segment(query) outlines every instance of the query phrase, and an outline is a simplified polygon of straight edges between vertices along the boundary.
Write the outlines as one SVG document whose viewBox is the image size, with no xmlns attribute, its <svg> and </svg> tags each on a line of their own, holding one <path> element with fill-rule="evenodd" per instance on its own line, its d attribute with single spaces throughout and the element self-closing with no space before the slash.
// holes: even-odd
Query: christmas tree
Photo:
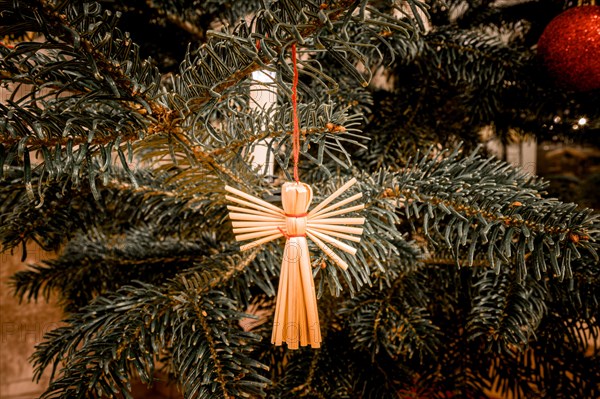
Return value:
<svg viewBox="0 0 600 399">
<path fill-rule="evenodd" d="M 492 390 L 511 397 L 592 398 L 600 396 L 600 366 L 597 349 L 599 265 L 596 249 L 599 224 L 593 212 L 545 195 L 547 183 L 478 149 L 479 132 L 487 126 L 504 143 L 516 134 L 596 142 L 600 125 L 599 90 L 572 92 L 557 85 L 536 56 L 535 45 L 550 20 L 572 4 L 560 2 L 333 0 L 226 1 L 105 1 L 0 0 L 1 83 L 15 94 L 0 106 L 0 209 L 2 250 L 10 252 L 33 242 L 60 255 L 16 274 L 11 282 L 17 296 L 26 302 L 57 295 L 65 311 L 64 325 L 47 334 L 32 358 L 37 374 L 52 373 L 52 381 L 43 398 L 129 397 L 134 380 L 151 385 L 164 378 L 178 386 L 184 398 L 282 397 L 337 398 L 414 398 L 486 397 Z M 335 250 L 348 269 L 341 269 L 315 242 L 309 242 L 322 338 L 321 348 L 277 346 L 270 342 L 285 239 L 281 238 L 241 252 L 229 216 L 226 185 L 280 207 L 282 182 L 293 181 L 295 122 L 299 139 L 298 175 L 312 187 L 317 205 L 353 178 L 358 182 L 337 199 L 344 201 L 360 193 L 365 207 L 348 215 L 365 220 L 355 256 Z M 275 102 L 257 107 L 257 97 L 275 92 Z M 572 126 L 585 114 L 587 127 L 574 136 Z M 266 152 L 265 160 L 257 158 L 258 147 Z M 274 78 L 260 82 L 259 71 Z"/>
</svg>

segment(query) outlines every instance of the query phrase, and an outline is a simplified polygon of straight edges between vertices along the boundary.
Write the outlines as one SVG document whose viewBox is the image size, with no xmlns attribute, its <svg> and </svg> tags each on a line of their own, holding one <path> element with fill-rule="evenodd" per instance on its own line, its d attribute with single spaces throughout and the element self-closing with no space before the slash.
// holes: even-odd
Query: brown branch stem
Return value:
<svg viewBox="0 0 600 399">
<path fill-rule="evenodd" d="M 580 240 L 585 241 L 589 239 L 588 234 L 575 232 L 570 229 L 530 221 L 507 215 L 498 214 L 463 203 L 457 203 L 448 199 L 443 199 L 433 196 L 426 200 L 421 197 L 416 190 L 395 188 L 395 189 L 388 188 L 382 195 L 383 198 L 398 198 L 402 197 L 410 200 L 437 205 L 441 204 L 467 216 L 479 216 L 489 222 L 493 222 L 500 221 L 507 226 L 518 227 L 525 226 L 530 230 L 539 233 L 546 232 L 552 234 L 569 234 L 572 241 L 576 243 Z"/>
</svg>

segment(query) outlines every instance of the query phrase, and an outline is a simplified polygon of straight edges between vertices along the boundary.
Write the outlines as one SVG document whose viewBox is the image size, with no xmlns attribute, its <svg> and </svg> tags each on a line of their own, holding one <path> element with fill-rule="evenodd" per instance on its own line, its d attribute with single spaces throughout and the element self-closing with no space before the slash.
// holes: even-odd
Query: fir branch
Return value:
<svg viewBox="0 0 600 399">
<path fill-rule="evenodd" d="M 85 392 L 96 396 L 103 392 L 128 396 L 129 387 L 122 382 L 129 379 L 124 373 L 130 365 L 146 383 L 151 383 L 154 360 L 163 350 L 172 349 L 186 398 L 208 398 L 213 392 L 199 376 L 202 368 L 198 362 L 207 362 L 197 353 L 203 353 L 205 344 L 212 355 L 212 366 L 219 377 L 224 398 L 241 394 L 261 394 L 267 380 L 257 374 L 257 370 L 266 367 L 247 358 L 248 344 L 258 339 L 254 335 L 235 331 L 234 323 L 244 315 L 235 311 L 233 301 L 213 290 L 244 271 L 254 260 L 259 251 L 255 250 L 244 258 L 223 256 L 219 264 L 222 270 L 229 269 L 222 275 L 214 275 L 214 260 L 204 261 L 207 267 L 199 266 L 196 272 L 183 273 L 161 287 L 145 284 L 138 287 L 126 286 L 112 295 L 98 298 L 67 320 L 69 328 L 62 327 L 49 333 L 48 340 L 39 346 L 34 356 L 37 379 L 51 362 L 55 364 L 68 355 L 68 361 L 42 397 L 47 398 Z M 198 340 L 195 336 L 196 324 L 203 329 L 206 340 Z M 230 371 L 242 369 L 246 375 L 239 379 Z M 149 330 L 158 328 L 160 339 Z M 101 382 L 100 386 L 90 385 L 89 380 Z M 131 334 L 124 334 L 128 327 L 136 330 Z M 140 341 L 136 336 L 145 337 L 146 341 Z"/>
<path fill-rule="evenodd" d="M 292 123 L 289 105 L 271 107 L 267 110 L 252 110 L 240 97 L 238 102 L 230 99 L 234 105 L 223 102 L 215 106 L 208 115 L 198 114 L 195 125 L 185 131 L 179 128 L 170 134 L 157 134 L 136 145 L 136 152 L 142 162 L 154 162 L 158 159 L 169 159 L 183 169 L 189 169 L 189 173 L 201 166 L 199 173 L 208 173 L 213 170 L 228 180 L 235 182 L 239 186 L 261 185 L 261 171 L 254 165 L 250 166 L 253 147 L 265 140 L 270 155 L 283 169 L 287 169 L 291 161 L 291 137 Z M 341 153 L 349 160 L 346 146 L 363 146 L 360 133 L 355 127 L 359 122 L 361 116 L 354 114 L 348 115 L 345 109 L 333 103 L 299 104 L 299 122 L 304 128 L 301 132 L 301 154 L 310 161 L 328 171 L 324 164 L 327 155 L 337 158 L 337 153 Z M 339 160 L 346 168 L 349 161 Z M 175 185 L 178 179 L 174 177 L 172 180 Z M 198 186 L 197 190 L 205 190 L 202 186 Z M 187 181 L 181 185 L 189 186 Z M 235 170 L 237 176 L 231 173 Z M 181 178 L 187 177 L 182 173 Z"/>
<path fill-rule="evenodd" d="M 162 235 L 178 234 L 181 238 L 193 236 L 194 224 L 201 220 L 208 222 L 202 215 L 208 209 L 201 209 L 200 204 L 206 203 L 213 193 L 191 194 L 183 190 L 176 190 L 168 181 L 169 175 L 156 175 L 144 170 L 138 170 L 134 175 L 137 185 L 132 184 L 126 172 L 116 170 L 111 179 L 104 184 L 99 176 L 95 181 L 100 190 L 95 193 L 91 186 L 85 188 L 75 187 L 66 176 L 47 182 L 39 193 L 40 202 L 27 195 L 27 186 L 21 183 L 22 171 L 11 169 L 11 173 L 7 172 L 7 179 L 0 184 L 0 220 L 2 224 L 0 231 L 0 240 L 5 251 L 32 240 L 37 242 L 48 251 L 57 250 L 60 246 L 79 232 L 97 229 L 105 230 L 109 235 L 118 234 L 131 226 L 160 226 Z M 31 183 L 40 186 L 40 175 L 34 174 Z M 175 226 L 163 223 L 165 219 L 183 224 Z M 217 224 L 218 214 L 212 213 Z M 224 210 L 219 218 L 226 217 Z"/>
<path fill-rule="evenodd" d="M 527 281 L 522 285 L 512 281 L 517 277 L 513 274 L 505 272 L 498 274 L 492 270 L 487 270 L 479 279 L 475 285 L 475 290 L 472 307 L 465 327 L 469 339 L 475 339 L 480 338 L 488 348 L 496 353 L 506 352 L 511 355 L 526 348 L 537 330 L 548 310 L 546 305 L 547 291 L 535 281 Z"/>
<path fill-rule="evenodd" d="M 297 39 L 302 40 L 311 36 L 323 29 L 333 22 L 344 17 L 347 11 L 355 2 L 354 0 L 341 0 L 335 4 L 335 8 L 327 13 L 324 18 L 314 16 L 307 21 L 303 28 L 297 30 L 297 36 L 289 35 L 280 38 L 276 36 L 264 37 L 262 40 L 263 46 L 268 45 L 269 51 L 259 55 L 259 50 L 254 49 L 256 56 L 247 59 L 246 64 L 239 65 L 232 71 L 223 74 L 217 81 L 212 81 L 207 87 L 211 90 L 203 90 L 204 94 L 197 93 L 194 97 L 188 100 L 188 105 L 193 105 L 195 110 L 215 99 L 215 95 L 220 96 L 229 88 L 235 85 L 254 72 L 262 69 L 267 65 L 275 61 L 270 54 L 278 54 L 282 52 L 284 43 Z M 206 63 L 215 63 L 226 65 L 219 57 L 215 51 L 207 51 L 212 49 L 210 42 L 199 50 L 198 59 Z M 233 47 L 229 50 L 243 47 L 246 39 L 233 37 L 213 32 L 208 35 L 215 39 L 215 48 L 217 43 L 216 39 L 221 39 L 222 44 L 226 43 Z M 310 2 L 306 1 L 306 9 L 314 9 L 315 5 Z M 275 18 L 275 13 L 269 12 L 268 17 Z M 185 79 L 185 71 L 177 79 Z M 175 83 L 176 87 L 181 86 L 181 83 Z M 296 18 L 296 16 L 289 15 L 288 18 Z M 190 65 L 196 63 L 189 60 Z M 238 27 L 238 31 L 242 28 Z"/>
<path fill-rule="evenodd" d="M 512 49 L 497 37 L 479 33 L 457 30 L 453 27 L 449 26 L 434 31 L 423 37 L 424 43 L 420 56 L 429 69 L 436 72 L 441 79 L 454 83 L 461 82 L 468 82 L 479 88 L 483 87 L 489 90 L 501 90 L 505 81 L 515 80 L 516 71 L 522 66 L 524 56 L 516 49 Z M 457 59 L 463 59 L 462 63 L 451 62 Z M 478 72 L 487 71 L 485 76 Z"/>
<path fill-rule="evenodd" d="M 153 91 L 147 91 L 141 92 L 136 89 L 138 85 L 121 67 L 115 64 L 114 60 L 108 57 L 104 52 L 97 49 L 98 44 L 91 41 L 79 33 L 81 29 L 70 20 L 66 8 L 70 7 L 68 1 L 60 5 L 47 0 L 35 0 L 32 8 L 42 11 L 46 18 L 44 28 L 50 28 L 48 32 L 52 37 L 56 36 L 62 39 L 66 43 L 74 42 L 75 47 L 84 50 L 86 55 L 94 60 L 102 76 L 111 78 L 123 93 L 126 97 L 133 98 L 140 96 L 150 107 L 154 113 L 160 116 L 167 111 L 164 107 L 155 102 L 152 97 Z M 69 10 L 71 14 L 75 10 Z"/>
<path fill-rule="evenodd" d="M 171 278 L 183 270 L 190 269 L 199 264 L 207 257 L 214 256 L 215 252 L 227 253 L 233 250 L 224 248 L 207 234 L 195 240 L 157 236 L 154 229 L 142 230 L 132 229 L 123 234 L 118 234 L 113 236 L 99 232 L 80 233 L 66 244 L 57 258 L 44 261 L 40 264 L 32 265 L 26 270 L 17 272 L 10 281 L 18 300 L 36 301 L 43 296 L 47 301 L 53 292 L 60 300 L 67 311 L 76 311 L 89 303 L 94 297 L 112 292 L 135 281 L 143 281 L 147 283 L 156 284 Z"/>
<path fill-rule="evenodd" d="M 224 368 L 219 358 L 217 351 L 217 346 L 214 339 L 212 335 L 212 330 L 206 320 L 205 316 L 206 312 L 196 307 L 196 314 L 200 322 L 204 335 L 209 347 L 210 351 L 210 355 L 215 365 L 216 373 L 216 378 L 219 384 L 224 398 L 229 398 L 229 392 L 227 388 L 227 376 L 223 369 Z M 193 379 L 191 379 L 190 382 L 195 383 L 197 382 Z"/>
<path fill-rule="evenodd" d="M 478 57 L 484 58 L 489 61 L 495 64 L 499 64 L 505 67 L 509 67 L 513 65 L 504 58 L 496 57 L 473 45 L 469 46 L 464 44 L 447 42 L 448 41 L 440 41 L 433 39 L 435 40 L 427 40 L 427 43 L 432 46 L 439 48 L 437 49 L 443 48 L 457 50 L 460 52 L 473 54 Z"/>
<path fill-rule="evenodd" d="M 352 375 L 355 371 L 353 367 L 344 362 L 343 358 L 331 355 L 342 352 L 351 354 L 352 350 L 345 336 L 338 331 L 331 331 L 324 339 L 323 347 L 318 351 L 300 351 L 290 354 L 289 358 L 285 360 L 285 364 L 277 384 L 270 393 L 272 397 L 281 398 L 300 398 L 305 397 L 322 399 L 329 398 L 343 398 L 352 397 L 353 393 L 360 396 L 360 391 L 353 392 L 352 387 L 353 382 Z M 312 373 L 312 378 L 308 377 Z"/>
<path fill-rule="evenodd" d="M 436 348 L 440 345 L 439 334 L 440 328 L 433 323 L 427 307 L 424 290 L 417 273 L 410 273 L 401 276 L 390 285 L 382 290 L 372 289 L 365 289 L 356 297 L 346 302 L 338 312 L 347 318 L 347 327 L 350 332 L 355 350 L 363 350 L 369 353 L 373 362 L 380 353 L 385 353 L 394 359 L 400 358 L 407 360 L 415 357 L 421 361 L 425 358 L 436 356 Z M 411 293 L 400 299 L 397 292 Z"/>
<path fill-rule="evenodd" d="M 291 391 L 291 393 L 298 394 L 307 393 L 318 394 L 319 390 L 312 387 L 313 381 L 319 360 L 320 355 L 320 351 L 316 351 L 311 354 L 312 358 L 306 378 L 305 382 L 295 387 Z M 325 398 L 324 395 L 320 397 Z"/>
<path fill-rule="evenodd" d="M 243 184 L 243 180 L 240 178 L 236 172 L 222 165 L 215 157 L 208 153 L 203 150 L 200 145 L 192 145 L 190 141 L 183 135 L 175 135 L 176 138 L 190 149 L 194 155 L 195 159 L 209 168 L 221 173 L 222 175 L 226 176 L 231 181 L 241 185 Z"/>
<path fill-rule="evenodd" d="M 398 146 L 398 142 L 404 139 L 404 137 L 397 135 L 392 135 L 387 141 L 379 159 L 376 164 L 376 169 L 381 169 L 384 165 L 385 160 L 386 162 L 386 155 L 392 153 L 392 149 L 397 146 Z M 425 84 L 420 93 L 415 105 L 414 105 L 410 111 L 410 115 L 407 120 L 406 125 L 409 130 L 413 125 L 413 123 L 418 114 L 419 111 L 423 104 L 423 102 L 426 98 L 427 88 L 428 84 Z"/>
<path fill-rule="evenodd" d="M 457 258 L 461 247 L 468 246 L 468 265 L 472 263 L 477 243 L 488 245 L 487 258 L 493 268 L 499 268 L 501 264 L 511 264 L 510 260 L 514 255 L 520 279 L 524 279 L 527 273 L 525 258 L 532 255 L 535 275 L 538 280 L 547 269 L 545 255 L 549 255 L 552 272 L 563 278 L 572 278 L 571 260 L 580 256 L 579 249 L 589 252 L 592 257 L 597 258 L 593 235 L 598 232 L 597 219 L 589 210 L 576 212 L 574 204 L 564 204 L 558 201 L 542 199 L 537 191 L 528 187 L 527 174 L 515 171 L 507 164 L 479 159 L 475 153 L 459 161 L 455 152 L 442 160 L 442 153 L 431 159 L 424 157 L 416 160 L 403 171 L 395 176 L 394 186 L 382 193 L 382 197 L 395 199 L 408 218 L 416 217 L 423 220 L 423 232 L 434 244 L 438 245 L 430 234 L 431 230 L 440 237 Z M 445 228 L 443 233 L 438 229 L 443 219 Z M 560 265 L 558 257 L 562 257 Z"/>
<path fill-rule="evenodd" d="M 228 42 L 233 45 L 228 51 L 246 46 L 242 38 L 217 36 L 197 52 L 206 64 L 214 64 L 216 68 L 211 81 L 201 85 L 211 88 L 205 97 L 196 95 L 187 100 L 186 110 L 175 111 L 166 107 L 154 95 L 154 90 L 144 90 L 139 88 L 139 83 L 125 73 L 118 60 L 112 59 L 113 55 L 97 48 L 99 39 L 90 34 L 77 34 L 80 22 L 73 23 L 69 20 L 82 11 L 75 8 L 67 13 L 71 6 L 62 4 L 56 10 L 51 3 L 41 1 L 39 5 L 47 20 L 44 29 L 48 29 L 51 37 L 60 38 L 66 43 L 73 42 L 74 50 L 82 52 L 79 56 L 95 60 L 96 75 L 110 83 L 108 90 L 119 91 L 115 93 L 117 105 L 128 107 L 131 112 L 140 113 L 137 118 L 145 134 L 137 129 L 130 129 L 124 135 L 120 128 L 110 125 L 103 129 L 103 136 L 90 139 L 90 135 L 83 132 L 81 136 L 76 138 L 60 136 L 54 137 L 45 137 L 33 136 L 28 139 L 28 149 L 84 145 L 84 151 L 94 154 L 98 150 L 117 141 L 121 143 L 133 141 L 148 135 L 163 133 L 183 142 L 191 151 L 196 159 L 237 183 L 243 182 L 235 173 L 203 150 L 195 147 L 185 135 L 185 130 L 182 125 L 189 114 L 230 87 L 237 84 L 252 72 L 259 69 L 272 60 L 269 52 L 264 54 L 262 60 L 256 61 L 257 54 L 250 56 L 239 53 L 238 65 L 234 68 L 225 67 L 227 62 L 219 58 L 222 51 L 215 51 Z M 316 18 L 302 30 L 302 34 L 310 35 L 324 27 L 324 20 Z M 338 5 L 330 14 L 333 19 L 341 16 L 350 2 Z M 3 141 L 10 147 L 22 142 L 22 137 L 2 136 Z M 37 118 L 24 114 L 22 130 L 34 129 L 25 121 Z M 95 9 L 91 16 L 98 18 L 99 11 Z M 87 128 L 96 131 L 96 120 L 93 125 Z M 105 115 L 104 119 L 108 121 L 112 119 L 110 115 Z M 187 79 L 185 72 L 178 79 Z M 182 87 L 176 81 L 175 87 Z M 149 86 L 157 86 L 155 81 Z M 58 106 L 64 100 L 57 101 Z M 281 47 L 275 47 L 271 50 L 276 50 Z M 56 126 L 62 125 L 57 121 Z M 247 66 L 242 64 L 247 61 Z"/>
<path fill-rule="evenodd" d="M 198 161 L 238 184 L 244 180 L 237 177 L 236 173 L 195 145 L 186 135 L 186 122 L 189 116 L 217 98 L 222 101 L 229 88 L 236 86 L 251 73 L 274 61 L 273 55 L 282 51 L 285 44 L 293 37 L 297 40 L 301 40 L 327 28 L 357 5 L 350 1 L 328 6 L 325 10 L 315 10 L 311 2 L 300 8 L 307 21 L 299 31 L 300 39 L 289 29 L 289 21 L 297 18 L 287 10 L 280 15 L 281 23 L 286 26 L 287 37 L 275 35 L 262 39 L 265 51 L 248 47 L 245 24 L 240 25 L 230 34 L 213 33 L 213 37 L 196 52 L 196 60 L 187 59 L 181 74 L 175 78 L 174 87 L 186 101 L 185 108 L 171 101 L 172 95 L 155 95 L 158 85 L 155 71 L 147 74 L 148 66 L 138 65 L 137 50 L 130 54 L 131 41 L 127 38 L 120 40 L 126 56 L 105 47 L 107 39 L 98 35 L 99 28 L 90 33 L 81 31 L 83 22 L 76 16 L 83 12 L 86 22 L 103 19 L 99 25 L 110 37 L 121 34 L 115 27 L 116 19 L 108 16 L 101 17 L 99 7 L 90 5 L 81 7 L 40 1 L 39 6 L 46 21 L 38 27 L 46 31 L 53 40 L 60 39 L 67 47 L 72 46 L 79 57 L 93 61 L 94 77 L 88 76 L 95 85 L 99 85 L 114 97 L 107 113 L 94 120 L 92 125 L 77 129 L 80 137 L 66 137 L 60 126 L 81 118 L 85 119 L 85 114 L 76 115 L 47 127 L 52 132 L 57 129 L 55 137 L 50 134 L 27 135 L 27 149 L 44 149 L 59 147 L 81 147 L 72 169 L 79 170 L 86 161 L 85 153 L 95 156 L 100 151 L 106 159 L 108 149 L 113 143 L 119 145 L 119 154 L 125 169 L 123 146 L 147 136 L 162 133 L 184 143 Z M 16 112 L 21 114 L 19 130 L 23 133 L 36 129 L 36 120 L 41 118 L 34 106 L 32 115 L 21 109 Z M 115 125 L 111 113 L 124 106 L 129 111 L 129 116 L 120 120 L 132 119 L 136 122 L 123 132 L 120 125 Z M 23 137 L 13 135 L 1 137 L 12 152 L 17 143 L 23 145 Z M 76 89 L 68 99 L 55 99 L 53 113 L 66 102 L 73 103 L 77 98 Z M 333 147 L 325 145 L 324 152 L 339 160 L 330 150 L 340 150 L 348 157 L 336 138 Z M 132 65 L 142 71 L 140 76 L 129 76 L 125 71 L 125 65 Z M 94 133 L 100 126 L 103 133 L 101 137 L 94 137 Z M 33 7 L 20 10 L 25 13 L 35 13 Z M 95 96 L 85 94 L 82 99 L 86 101 Z M 322 149 L 316 162 L 322 163 Z M 61 163 L 62 154 L 57 152 L 56 157 Z M 275 15 L 269 12 L 257 18 Z M 50 112 L 53 107 L 46 107 L 45 113 Z M 275 63 L 286 67 L 280 60 Z M 339 50 L 330 46 L 333 53 Z M 56 76 L 64 81 L 65 76 Z M 28 16 L 30 24 L 34 19 Z M 329 40 L 322 36 L 321 41 Z M 349 22 L 347 17 L 343 26 Z M 39 59 L 40 64 L 47 61 Z M 353 70 L 354 66 L 346 65 Z M 101 102 L 100 107 L 107 105 Z"/>
<path fill-rule="evenodd" d="M 548 232 L 554 234 L 569 235 L 570 240 L 578 244 L 580 240 L 586 241 L 591 238 L 584 232 L 575 232 L 567 227 L 558 226 L 554 223 L 550 224 L 537 223 L 531 220 L 524 220 L 518 216 L 495 214 L 489 211 L 483 210 L 475 206 L 466 205 L 459 202 L 454 202 L 450 200 L 446 200 L 433 196 L 427 198 L 423 198 L 415 191 L 409 189 L 392 192 L 393 194 L 389 191 L 384 194 L 384 197 L 401 197 L 410 198 L 420 202 L 426 202 L 430 204 L 455 210 L 460 213 L 468 217 L 474 216 L 478 219 L 481 218 L 488 222 L 503 222 L 506 226 L 519 227 L 526 226 L 530 231 L 538 233 Z M 524 206 L 520 201 L 515 201 L 509 205 L 514 208 Z"/>
<path fill-rule="evenodd" d="M 223 147 L 217 148 L 211 151 L 209 155 L 213 157 L 217 157 L 225 155 L 225 154 L 237 152 L 243 148 L 250 147 L 254 144 L 262 141 L 263 140 L 292 135 L 293 131 L 291 130 L 265 130 L 264 132 L 256 134 L 250 134 L 254 132 L 246 131 L 244 135 L 245 138 L 237 140 L 233 140 Z M 321 136 L 325 133 L 337 133 L 343 127 L 340 125 L 335 125 L 328 122 L 325 126 L 305 129 L 300 129 L 301 141 L 307 140 L 307 137 L 312 135 Z"/>
<path fill-rule="evenodd" d="M 179 310 L 179 312 L 193 313 L 194 319 L 198 321 L 204 340 L 200 340 L 192 334 L 184 331 L 185 327 L 190 327 L 188 322 L 177 327 L 180 340 L 174 346 L 173 351 L 175 366 L 180 374 L 180 379 L 186 398 L 210 398 L 214 397 L 227 398 L 250 394 L 258 396 L 264 396 L 263 390 L 268 380 L 256 374 L 256 370 L 269 368 L 244 356 L 249 352 L 247 344 L 258 339 L 255 335 L 239 331 L 239 325 L 236 329 L 226 325 L 231 323 L 223 317 L 227 313 L 233 313 L 229 317 L 243 316 L 238 312 L 221 311 L 223 316 L 217 318 L 216 322 L 210 311 L 214 307 L 226 305 L 230 305 L 225 297 L 214 296 L 206 299 L 198 298 L 196 294 L 186 299 L 184 293 L 180 296 L 192 304 L 189 310 Z M 196 358 L 210 357 L 212 362 L 203 361 L 205 365 L 203 369 Z M 207 372 L 212 377 L 209 383 L 206 377 Z M 196 324 L 191 325 L 192 331 Z M 215 330 L 218 325 L 219 331 Z"/>
<path fill-rule="evenodd" d="M 441 257 L 437 256 L 435 257 L 425 258 L 421 260 L 422 263 L 428 265 L 437 265 L 452 266 L 456 266 L 457 262 L 456 257 Z M 481 267 L 491 267 L 489 261 L 482 259 L 474 260 L 467 266 L 476 268 Z M 467 262 L 459 261 L 459 263 L 461 266 Z"/>
<path fill-rule="evenodd" d="M 65 50 L 72 45 L 72 54 L 87 59 L 93 59 L 96 70 L 94 80 L 105 86 L 107 81 L 115 84 L 114 88 L 120 92 L 115 95 L 131 111 L 143 114 L 147 111 L 140 103 L 148 106 L 160 122 L 169 111 L 154 99 L 156 92 L 158 73 L 157 68 L 149 67 L 147 59 L 135 75 L 127 73 L 125 64 L 129 57 L 137 63 L 137 49 L 128 37 L 122 38 L 117 43 L 126 50 L 106 48 L 104 38 L 99 38 L 97 32 L 103 30 L 98 28 L 92 32 L 83 32 L 78 24 L 82 20 L 75 17 L 83 11 L 79 7 L 66 3 L 55 6 L 51 1 L 39 0 L 27 7 L 20 5 L 17 12 L 31 14 L 26 17 L 29 24 L 37 15 L 36 30 L 43 32 L 53 40 L 61 39 L 56 44 L 44 43 L 20 43 L 13 52 L 6 53 L 6 60 L 40 49 L 53 50 Z M 78 82 L 71 82 L 65 87 L 61 87 L 56 84 L 48 86 L 48 80 L 60 77 L 60 69 L 57 73 L 46 65 L 38 65 L 38 69 L 29 70 L 36 64 L 29 62 L 25 62 L 17 65 L 21 72 L 17 75 L 8 71 L 10 77 L 20 81 L 24 79 L 35 87 L 55 88 L 58 93 L 64 92 L 74 95 L 89 94 L 94 90 Z M 88 4 L 82 7 L 87 9 L 86 17 L 102 21 L 100 26 L 113 36 L 122 36 L 121 32 L 114 28 L 115 21 L 110 19 L 110 14 L 106 14 L 105 18 L 101 18 L 98 7 Z M 45 141 L 39 140 L 38 145 L 52 146 L 58 144 L 58 141 Z M 136 139 L 138 136 L 131 136 L 122 141 Z M 33 79 L 37 76 L 42 76 L 46 79 L 41 78 Z M 105 144 L 110 141 L 96 143 Z M 44 60 L 50 65 L 49 60 Z"/>
<path fill-rule="evenodd" d="M 166 20 L 185 31 L 189 33 L 195 40 L 200 41 L 204 41 L 206 37 L 205 31 L 204 31 L 189 21 L 185 20 L 181 16 L 163 9 L 159 6 L 152 0 L 145 0 L 147 7 L 156 11 L 158 15 L 164 16 Z"/>
</svg>

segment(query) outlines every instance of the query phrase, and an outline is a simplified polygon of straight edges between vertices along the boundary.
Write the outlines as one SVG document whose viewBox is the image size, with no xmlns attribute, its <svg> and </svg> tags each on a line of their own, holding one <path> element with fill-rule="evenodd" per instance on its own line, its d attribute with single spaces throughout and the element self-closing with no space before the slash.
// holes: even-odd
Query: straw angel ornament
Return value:
<svg viewBox="0 0 600 399">
<path fill-rule="evenodd" d="M 361 192 L 334 204 L 329 204 L 355 184 L 357 179 L 352 179 L 341 187 L 308 213 L 313 194 L 310 186 L 300 182 L 288 182 L 283 184 L 281 197 L 283 209 L 256 197 L 226 185 L 226 190 L 236 196 L 225 196 L 229 200 L 243 206 L 228 206 L 237 241 L 256 240 L 241 246 L 242 251 L 261 245 L 284 236 L 286 241 L 278 291 L 272 337 L 272 344 L 281 345 L 285 341 L 290 349 L 308 345 L 314 348 L 320 347 L 321 339 L 315 291 L 307 238 L 311 239 L 334 263 L 344 270 L 348 267 L 347 263 L 328 246 L 333 246 L 352 255 L 356 254 L 356 249 L 336 238 L 359 242 L 363 229 L 343 225 L 362 225 L 365 219 L 361 217 L 337 218 L 336 216 L 363 209 L 364 204 L 341 208 L 363 196 Z"/>
<path fill-rule="evenodd" d="M 341 208 L 362 197 L 362 193 L 355 194 L 334 204 L 330 204 L 357 182 L 353 178 L 337 190 L 309 212 L 309 208 L 313 195 L 311 187 L 299 181 L 298 165 L 299 161 L 300 136 L 297 106 L 297 95 L 298 73 L 296 62 L 296 45 L 291 45 L 294 78 L 292 88 L 293 138 L 294 182 L 283 183 L 281 194 L 283 209 L 254 196 L 228 186 L 224 188 L 235 196 L 226 196 L 227 199 L 242 206 L 228 206 L 237 241 L 255 240 L 240 247 L 242 251 L 261 245 L 282 237 L 286 239 L 275 312 L 272 341 L 276 346 L 286 342 L 290 349 L 308 345 L 314 348 L 320 347 L 321 337 L 315 291 L 307 238 L 311 239 L 331 260 L 344 270 L 348 268 L 347 263 L 328 246 L 331 245 L 353 255 L 357 250 L 337 238 L 359 243 L 363 228 L 344 226 L 345 225 L 362 225 L 366 219 L 359 217 L 336 218 L 336 216 L 363 209 L 364 204 Z"/>
</svg>

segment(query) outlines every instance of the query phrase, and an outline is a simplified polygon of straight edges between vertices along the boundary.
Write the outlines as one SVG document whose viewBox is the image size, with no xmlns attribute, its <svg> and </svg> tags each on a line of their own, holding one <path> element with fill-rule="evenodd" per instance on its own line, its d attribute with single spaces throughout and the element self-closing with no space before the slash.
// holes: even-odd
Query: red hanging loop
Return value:
<svg viewBox="0 0 600 399">
<path fill-rule="evenodd" d="M 291 98 L 292 102 L 293 122 L 293 144 L 294 180 L 299 183 L 299 174 L 298 169 L 300 145 L 300 133 L 298 116 L 297 105 L 297 94 L 298 76 L 297 61 L 296 44 L 293 42 L 291 49 L 291 53 L 293 69 L 293 75 L 292 94 Z"/>
</svg>

